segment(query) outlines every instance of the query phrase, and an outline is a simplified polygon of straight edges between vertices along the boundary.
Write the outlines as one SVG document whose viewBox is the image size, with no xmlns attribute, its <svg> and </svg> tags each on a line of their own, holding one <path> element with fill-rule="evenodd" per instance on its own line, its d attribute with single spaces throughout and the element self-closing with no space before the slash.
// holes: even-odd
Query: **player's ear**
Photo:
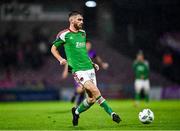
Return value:
<svg viewBox="0 0 180 131">
<path fill-rule="evenodd" d="M 72 20 L 70 16 L 69 20 L 70 24 Z"/>
<path fill-rule="evenodd" d="M 73 17 L 70 17 L 69 20 L 70 23 L 73 23 Z"/>
</svg>

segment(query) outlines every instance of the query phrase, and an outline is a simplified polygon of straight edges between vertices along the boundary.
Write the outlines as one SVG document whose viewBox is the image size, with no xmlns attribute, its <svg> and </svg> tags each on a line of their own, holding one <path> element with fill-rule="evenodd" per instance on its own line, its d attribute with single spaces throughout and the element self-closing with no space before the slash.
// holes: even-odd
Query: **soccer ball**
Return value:
<svg viewBox="0 0 180 131">
<path fill-rule="evenodd" d="M 149 124 L 153 122 L 154 118 L 154 113 L 149 109 L 144 109 L 140 112 L 139 113 L 139 120 L 144 124 Z"/>
</svg>

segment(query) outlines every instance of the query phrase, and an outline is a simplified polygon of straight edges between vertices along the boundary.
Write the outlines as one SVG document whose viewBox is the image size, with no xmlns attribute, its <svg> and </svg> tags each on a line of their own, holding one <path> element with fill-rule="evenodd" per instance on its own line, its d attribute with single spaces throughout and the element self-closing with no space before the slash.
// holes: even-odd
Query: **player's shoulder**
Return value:
<svg viewBox="0 0 180 131">
<path fill-rule="evenodd" d="M 135 59 L 133 62 L 133 65 L 138 63 L 137 59 L 136 61 Z"/>
<path fill-rule="evenodd" d="M 149 65 L 149 62 L 146 60 L 144 60 L 144 63 L 147 65 Z"/>
<path fill-rule="evenodd" d="M 59 31 L 59 32 L 56 37 L 57 38 L 64 36 L 71 31 L 68 30 L 70 29 L 66 29 Z"/>
<path fill-rule="evenodd" d="M 86 33 L 85 30 L 81 29 L 78 31 L 85 33 Z"/>
</svg>

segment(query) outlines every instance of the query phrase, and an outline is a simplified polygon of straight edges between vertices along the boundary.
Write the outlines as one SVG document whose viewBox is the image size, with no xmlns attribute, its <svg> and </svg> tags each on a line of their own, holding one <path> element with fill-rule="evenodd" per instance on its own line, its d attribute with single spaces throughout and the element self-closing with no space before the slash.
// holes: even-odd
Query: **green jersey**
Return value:
<svg viewBox="0 0 180 131">
<path fill-rule="evenodd" d="M 53 42 L 54 46 L 59 47 L 62 45 L 64 45 L 65 52 L 67 59 L 68 64 L 70 69 L 74 72 L 82 70 L 88 70 L 93 68 L 92 62 L 88 55 L 86 47 L 86 35 L 85 31 L 81 30 L 80 30 L 77 32 L 73 32 L 68 29 L 63 31 L 58 34 L 56 40 Z"/>
<path fill-rule="evenodd" d="M 133 68 L 135 76 L 135 79 L 148 79 L 149 77 L 149 65 L 147 61 L 142 62 L 138 61 L 135 61 L 133 64 Z"/>
</svg>

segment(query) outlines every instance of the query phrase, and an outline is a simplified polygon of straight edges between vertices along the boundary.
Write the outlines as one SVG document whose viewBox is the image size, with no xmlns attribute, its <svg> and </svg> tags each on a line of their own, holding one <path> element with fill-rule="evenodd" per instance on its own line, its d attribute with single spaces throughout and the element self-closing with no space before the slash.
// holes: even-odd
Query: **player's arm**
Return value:
<svg viewBox="0 0 180 131">
<path fill-rule="evenodd" d="M 93 63 L 93 66 L 97 72 L 99 69 L 99 65 L 95 63 Z"/>
<path fill-rule="evenodd" d="M 55 40 L 53 43 L 53 44 L 51 48 L 51 52 L 55 58 L 59 61 L 61 65 L 65 65 L 67 63 L 65 59 L 61 56 L 58 50 L 58 47 L 62 45 L 63 43 L 63 41 L 61 40 Z"/>
<path fill-rule="evenodd" d="M 147 69 L 148 75 L 150 73 L 150 69 L 149 62 L 147 61 L 145 61 L 146 67 L 147 65 Z"/>
<path fill-rule="evenodd" d="M 95 59 L 100 66 L 105 70 L 109 67 L 109 64 L 107 62 L 103 62 L 103 61 L 100 56 L 96 56 Z"/>
<path fill-rule="evenodd" d="M 68 75 L 68 64 L 65 64 L 64 69 L 62 73 L 61 79 L 62 78 L 63 79 L 66 79 Z"/>
<path fill-rule="evenodd" d="M 136 59 L 134 62 L 133 60 L 132 69 L 133 76 L 136 80 L 136 62 L 137 64 Z"/>
</svg>

